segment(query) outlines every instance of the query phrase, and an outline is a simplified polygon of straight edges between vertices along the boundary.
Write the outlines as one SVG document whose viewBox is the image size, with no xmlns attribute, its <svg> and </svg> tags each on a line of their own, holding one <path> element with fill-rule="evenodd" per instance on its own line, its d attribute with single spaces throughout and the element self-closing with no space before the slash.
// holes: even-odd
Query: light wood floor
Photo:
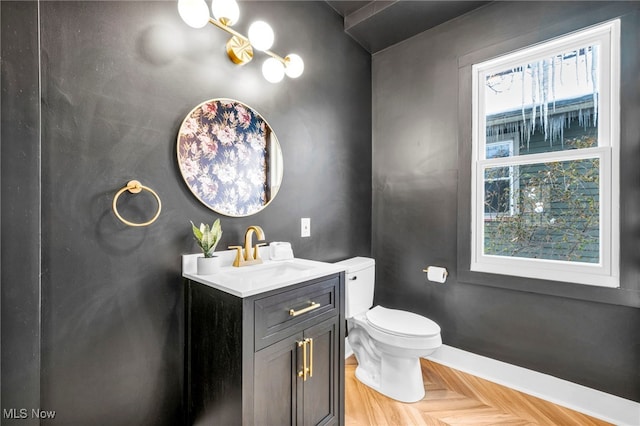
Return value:
<svg viewBox="0 0 640 426">
<path fill-rule="evenodd" d="M 360 426 L 445 425 L 575 425 L 583 426 L 598 425 L 610 425 L 605 422 L 494 383 L 424 359 L 421 360 L 426 392 L 424 399 L 414 404 L 405 404 L 386 397 L 359 382 L 355 377 L 355 370 L 357 363 L 352 355 L 346 360 L 345 364 L 345 422 L 346 426 Z"/>
</svg>

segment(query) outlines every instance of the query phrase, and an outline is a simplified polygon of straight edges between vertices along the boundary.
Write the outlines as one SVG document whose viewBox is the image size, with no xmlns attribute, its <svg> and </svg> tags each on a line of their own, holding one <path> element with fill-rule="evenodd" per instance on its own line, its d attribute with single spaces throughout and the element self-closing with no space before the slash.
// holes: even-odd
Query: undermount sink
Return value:
<svg viewBox="0 0 640 426">
<path fill-rule="evenodd" d="M 197 255 L 183 255 L 183 276 L 190 279 L 240 297 L 245 297 L 280 288 L 339 272 L 344 271 L 344 267 L 336 264 L 297 258 L 279 261 L 265 260 L 262 264 L 239 267 L 231 266 L 235 250 L 228 252 L 217 252 L 223 257 L 223 265 L 217 273 L 209 275 L 197 275 L 195 266 Z"/>
<path fill-rule="evenodd" d="M 317 267 L 317 265 L 307 263 L 301 259 L 290 259 L 292 260 L 267 263 L 243 267 L 222 267 L 220 274 L 237 279 L 263 280 L 272 278 L 288 276 L 292 274 L 304 274 Z"/>
</svg>

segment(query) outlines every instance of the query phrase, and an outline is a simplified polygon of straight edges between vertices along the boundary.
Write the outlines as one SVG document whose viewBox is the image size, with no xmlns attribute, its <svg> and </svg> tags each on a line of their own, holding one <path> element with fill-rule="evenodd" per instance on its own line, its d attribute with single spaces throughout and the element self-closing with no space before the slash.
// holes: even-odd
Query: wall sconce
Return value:
<svg viewBox="0 0 640 426">
<path fill-rule="evenodd" d="M 262 51 L 269 56 L 262 65 L 262 73 L 266 80 L 272 83 L 280 82 L 285 74 L 291 78 L 298 78 L 304 71 L 304 62 L 299 55 L 292 53 L 282 57 L 269 50 L 273 44 L 274 34 L 270 26 L 265 21 L 257 21 L 251 24 L 248 31 L 248 38 L 231 28 L 239 19 L 239 8 L 236 0 L 212 0 L 211 9 L 213 17 L 209 16 L 209 9 L 205 0 L 178 0 L 178 12 L 185 23 L 194 28 L 201 28 L 210 23 L 232 35 L 226 44 L 226 51 L 231 61 L 239 65 L 243 65 L 251 61 L 254 55 L 254 50 Z"/>
</svg>

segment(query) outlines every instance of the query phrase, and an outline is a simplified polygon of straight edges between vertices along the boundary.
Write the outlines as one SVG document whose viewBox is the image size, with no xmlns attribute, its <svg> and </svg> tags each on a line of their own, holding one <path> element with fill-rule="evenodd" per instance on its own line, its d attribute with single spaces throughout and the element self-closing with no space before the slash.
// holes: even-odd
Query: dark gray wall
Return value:
<svg viewBox="0 0 640 426">
<path fill-rule="evenodd" d="M 640 90 L 638 84 L 640 27 L 638 2 L 497 2 L 428 31 L 373 56 L 373 251 L 377 261 L 376 303 L 408 309 L 428 316 L 441 325 L 444 343 L 468 351 L 532 369 L 640 402 L 640 287 L 637 256 L 638 236 L 639 173 L 636 159 L 640 148 L 638 121 Z M 527 45 L 622 15 L 621 214 L 621 289 L 608 289 L 469 272 L 470 129 L 470 65 Z M 445 266 L 451 274 L 445 285 L 428 282 L 422 270 L 425 265 Z"/>
<path fill-rule="evenodd" d="M 324 2 L 241 2 L 241 21 L 235 28 L 244 33 L 251 21 L 262 17 L 275 28 L 277 53 L 299 52 L 307 65 L 303 77 L 273 85 L 263 79 L 259 69 L 264 56 L 241 68 L 231 64 L 224 51 L 227 34 L 211 26 L 195 31 L 181 22 L 174 1 L 144 2 L 40 2 L 41 104 L 21 92 L 38 86 L 36 3 L 2 1 L 2 303 L 2 407 L 56 409 L 55 424 L 178 424 L 182 421 L 183 340 L 183 305 L 179 255 L 198 251 L 190 234 L 190 219 L 197 223 L 221 218 L 224 233 L 220 248 L 240 242 L 248 225 L 262 225 L 268 240 L 292 241 L 296 256 L 329 261 L 371 253 L 371 57 L 343 32 L 341 18 Z M 198 103 L 216 97 L 228 97 L 247 103 L 263 115 L 277 134 L 284 153 L 285 175 L 279 195 L 265 210 L 247 219 L 219 216 L 199 203 L 183 183 L 176 164 L 175 139 L 183 117 Z M 160 218 L 148 228 L 131 228 L 118 221 L 110 208 L 114 194 L 134 177 L 157 192 L 164 203 Z M 41 357 L 40 392 L 37 379 L 26 384 L 28 396 L 23 399 L 5 382 L 7 365 L 24 367 L 19 358 L 26 348 L 10 352 L 11 337 L 34 329 L 42 335 L 33 337 L 34 357 Z M 36 218 L 42 213 L 42 238 L 29 218 L 28 233 L 21 232 L 24 220 L 5 200 L 23 177 L 35 189 L 25 188 Z M 154 212 L 154 200 L 144 195 L 122 198 L 119 210 L 130 220 L 142 220 Z M 25 311 L 27 322 L 20 325 L 9 303 L 13 300 L 39 301 L 31 292 L 42 290 L 41 329 L 37 309 Z M 312 238 L 300 239 L 300 217 L 311 217 Z M 19 268 L 8 253 L 18 249 L 31 255 Z M 42 286 L 33 275 L 38 273 L 40 248 L 42 250 Z M 17 98 L 24 101 L 27 112 L 18 111 Z M 19 125 L 42 135 L 41 142 Z M 42 150 L 42 165 L 32 164 Z M 41 127 L 35 112 L 42 106 Z M 14 102 L 7 101 L 6 93 L 15 97 Z M 23 70 L 25 51 L 30 55 Z M 21 35 L 10 39 L 14 30 Z"/>
<path fill-rule="evenodd" d="M 0 2 L 1 32 L 1 75 L 0 110 L 2 120 L 0 138 L 0 180 L 1 186 L 0 209 L 0 270 L 1 282 L 0 303 L 1 321 L 0 370 L 2 408 L 40 407 L 40 248 L 38 243 L 40 226 L 40 144 L 38 72 L 37 8 L 35 3 L 14 3 Z M 38 424 L 32 420 L 21 420 L 26 424 Z"/>
</svg>

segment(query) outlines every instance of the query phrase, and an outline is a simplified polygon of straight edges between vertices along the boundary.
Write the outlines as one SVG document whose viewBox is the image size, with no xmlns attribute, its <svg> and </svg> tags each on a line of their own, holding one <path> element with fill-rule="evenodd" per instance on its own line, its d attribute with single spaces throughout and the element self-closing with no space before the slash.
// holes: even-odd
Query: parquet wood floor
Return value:
<svg viewBox="0 0 640 426">
<path fill-rule="evenodd" d="M 591 426 L 610 425 L 605 422 L 526 394 L 424 359 L 421 362 L 426 393 L 422 401 L 411 404 L 405 404 L 386 397 L 359 382 L 355 377 L 356 359 L 352 356 L 345 361 L 345 422 L 346 426 L 465 425 L 526 425 L 563 426 L 568 425 Z"/>
</svg>

